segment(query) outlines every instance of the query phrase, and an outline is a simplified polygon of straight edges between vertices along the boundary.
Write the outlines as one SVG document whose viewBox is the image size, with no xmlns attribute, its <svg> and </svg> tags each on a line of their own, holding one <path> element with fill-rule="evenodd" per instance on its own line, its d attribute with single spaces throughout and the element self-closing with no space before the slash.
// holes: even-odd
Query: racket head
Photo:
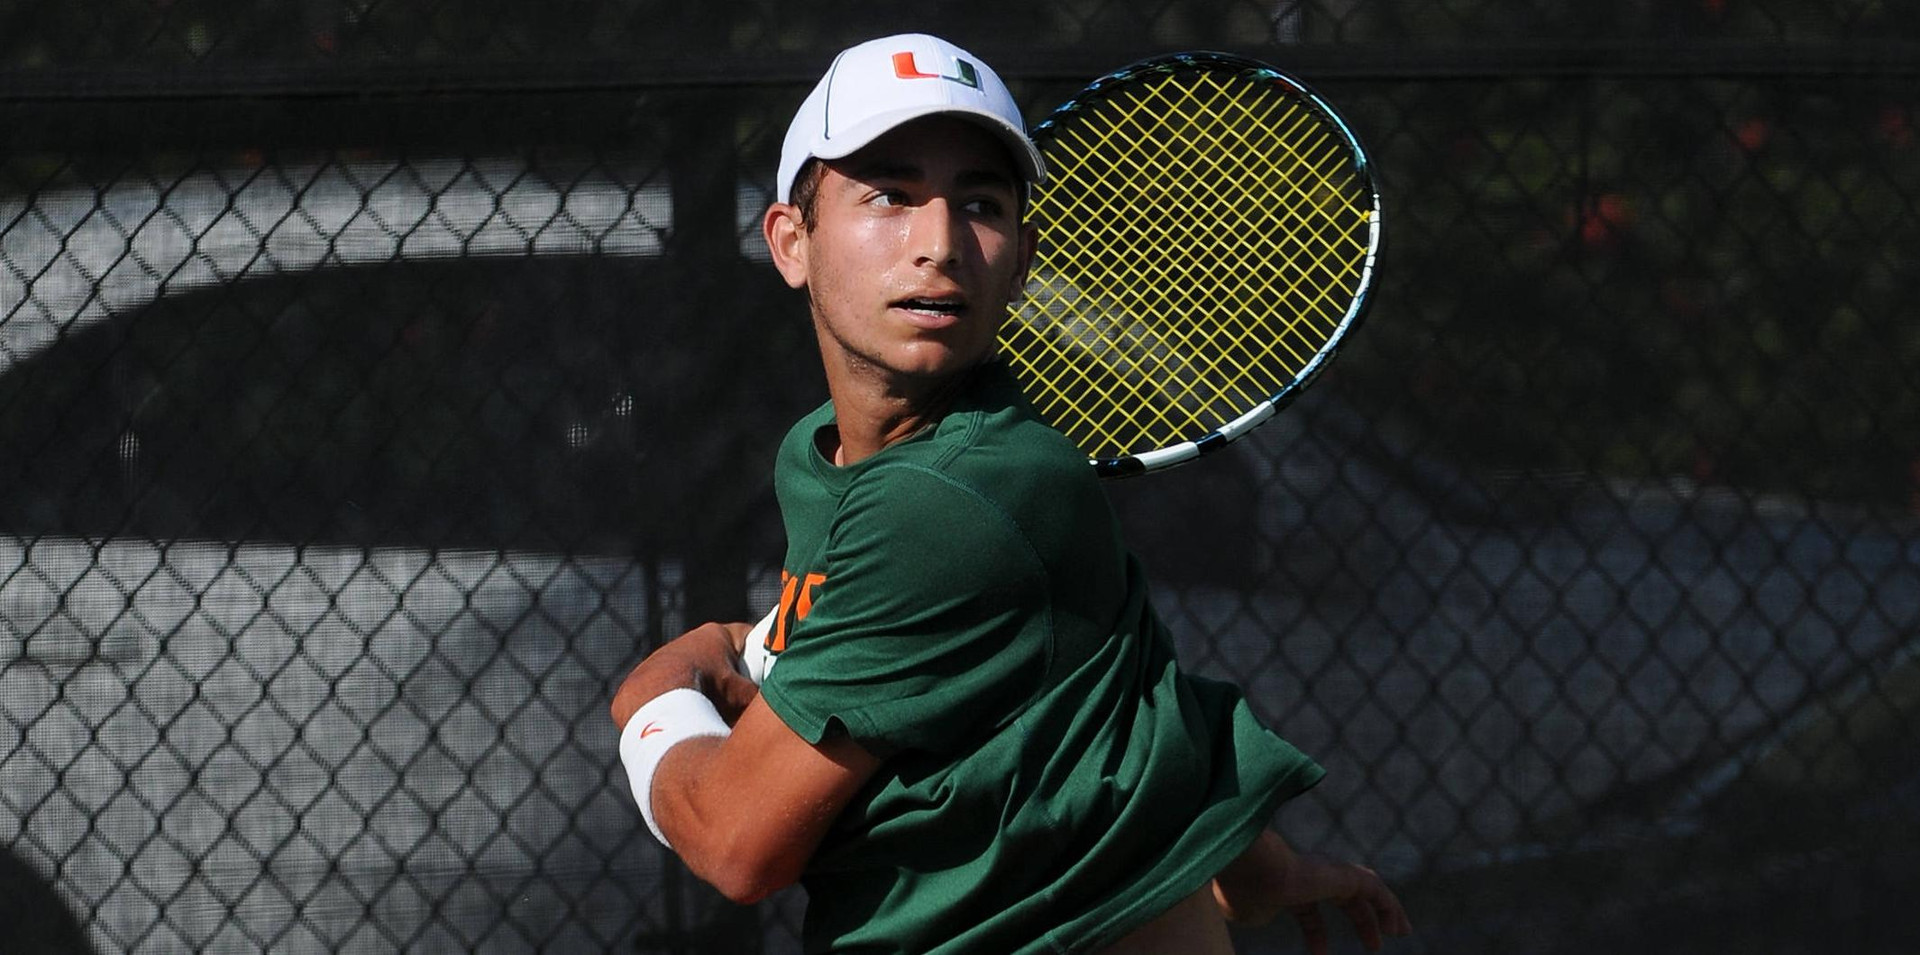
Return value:
<svg viewBox="0 0 1920 955">
<path fill-rule="evenodd" d="M 1103 476 L 1131 475 L 1171 467 L 1222 447 L 1271 417 L 1314 380 L 1360 320 L 1371 299 L 1375 261 L 1382 237 L 1379 197 L 1366 151 L 1339 112 L 1304 84 L 1264 63 L 1225 53 L 1187 52 L 1141 61 L 1095 81 L 1033 128 L 1050 176 L 1035 192 L 1030 214 L 1040 233 L 1026 296 L 1015 305 L 1000 337 L 1000 350 L 1038 413 L 1080 446 Z"/>
</svg>

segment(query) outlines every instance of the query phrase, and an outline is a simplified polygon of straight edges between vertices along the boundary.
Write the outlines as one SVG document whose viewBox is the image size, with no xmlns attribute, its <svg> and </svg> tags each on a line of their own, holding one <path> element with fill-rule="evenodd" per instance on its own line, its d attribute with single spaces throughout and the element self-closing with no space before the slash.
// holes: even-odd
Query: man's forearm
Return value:
<svg viewBox="0 0 1920 955">
<path fill-rule="evenodd" d="M 661 762 L 652 791 L 652 808 L 659 826 L 691 872 L 737 904 L 753 904 L 796 880 L 804 859 L 789 861 L 735 844 L 742 827 L 727 814 L 744 802 L 735 794 L 711 792 L 722 742 L 719 738 L 692 739 L 674 747 Z"/>
<path fill-rule="evenodd" d="M 850 739 L 839 735 L 815 746 L 798 737 L 762 702 L 751 705 L 728 737 L 686 739 L 661 756 L 649 787 L 650 810 L 660 832 L 689 868 L 731 899 L 748 904 L 796 881 L 834 818 L 880 764 Z"/>
</svg>

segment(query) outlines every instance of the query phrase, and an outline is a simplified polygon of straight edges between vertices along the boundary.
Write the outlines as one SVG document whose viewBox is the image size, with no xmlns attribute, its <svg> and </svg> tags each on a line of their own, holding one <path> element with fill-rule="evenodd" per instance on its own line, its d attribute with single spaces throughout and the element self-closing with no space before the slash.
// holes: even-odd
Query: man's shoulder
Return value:
<svg viewBox="0 0 1920 955">
<path fill-rule="evenodd" d="M 869 487 L 880 485 L 946 486 L 949 493 L 966 493 L 1019 511 L 1028 499 L 1059 501 L 1099 493 L 1098 481 L 1085 456 L 1064 437 L 1023 408 L 1006 407 L 984 410 L 975 409 L 946 419 L 934 439 L 883 462 L 861 477 Z"/>
<path fill-rule="evenodd" d="M 800 418 L 788 429 L 777 448 L 774 466 L 776 481 L 792 478 L 809 470 L 809 455 L 816 453 L 816 435 L 834 420 L 832 404 L 828 402 L 817 407 Z"/>
<path fill-rule="evenodd" d="M 991 478 L 1007 471 L 1042 477 L 1044 486 L 1054 490 L 1073 485 L 1098 486 L 1086 457 L 1069 439 L 1044 421 L 1025 397 L 1015 377 L 1003 363 L 995 362 L 983 368 L 969 403 L 958 416 L 964 425 L 951 429 L 959 446 L 950 466 L 958 473 L 977 473 Z M 1013 482 L 1017 487 L 1031 482 Z"/>
<path fill-rule="evenodd" d="M 1028 568 L 1056 563 L 1064 552 L 1079 553 L 1091 534 L 1103 542 L 1113 536 L 1111 509 L 1098 479 L 1082 454 L 1050 427 L 1031 421 L 979 421 L 973 432 L 942 447 L 931 443 L 911 454 L 898 455 L 858 476 L 839 503 L 842 530 L 885 528 L 893 544 L 944 552 L 957 562 L 969 555 L 1017 563 Z"/>
</svg>

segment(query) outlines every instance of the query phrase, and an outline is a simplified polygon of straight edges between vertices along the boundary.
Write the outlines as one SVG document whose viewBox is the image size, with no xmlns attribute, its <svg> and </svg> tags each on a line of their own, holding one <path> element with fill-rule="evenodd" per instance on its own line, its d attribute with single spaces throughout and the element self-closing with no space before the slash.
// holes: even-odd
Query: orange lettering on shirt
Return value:
<svg viewBox="0 0 1920 955">
<path fill-rule="evenodd" d="M 783 569 L 781 573 L 782 591 L 774 628 L 768 644 L 769 651 L 776 654 L 783 652 L 787 644 L 789 629 L 789 620 L 795 626 L 809 614 L 813 605 L 815 589 L 827 579 L 824 574 L 808 573 L 803 576 L 797 576 Z"/>
<path fill-rule="evenodd" d="M 768 647 L 769 651 L 776 654 L 784 651 L 786 645 L 788 620 L 795 601 L 799 579 L 782 569 L 781 573 L 782 583 L 782 592 L 773 630 Z"/>
<path fill-rule="evenodd" d="M 809 573 L 805 575 L 797 606 L 796 624 L 810 613 L 813 601 L 814 589 L 826 580 L 825 575 Z"/>
</svg>

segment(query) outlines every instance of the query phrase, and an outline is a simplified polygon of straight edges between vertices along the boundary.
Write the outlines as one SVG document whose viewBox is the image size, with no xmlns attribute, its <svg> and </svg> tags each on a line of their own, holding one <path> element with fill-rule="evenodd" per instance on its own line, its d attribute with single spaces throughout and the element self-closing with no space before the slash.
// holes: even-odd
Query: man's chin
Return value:
<svg viewBox="0 0 1920 955">
<path fill-rule="evenodd" d="M 921 341 L 897 350 L 889 364 L 894 372 L 908 378 L 933 380 L 964 373 L 992 359 L 996 352 L 995 343 L 989 342 L 984 346 L 956 347 L 948 343 Z"/>
</svg>

